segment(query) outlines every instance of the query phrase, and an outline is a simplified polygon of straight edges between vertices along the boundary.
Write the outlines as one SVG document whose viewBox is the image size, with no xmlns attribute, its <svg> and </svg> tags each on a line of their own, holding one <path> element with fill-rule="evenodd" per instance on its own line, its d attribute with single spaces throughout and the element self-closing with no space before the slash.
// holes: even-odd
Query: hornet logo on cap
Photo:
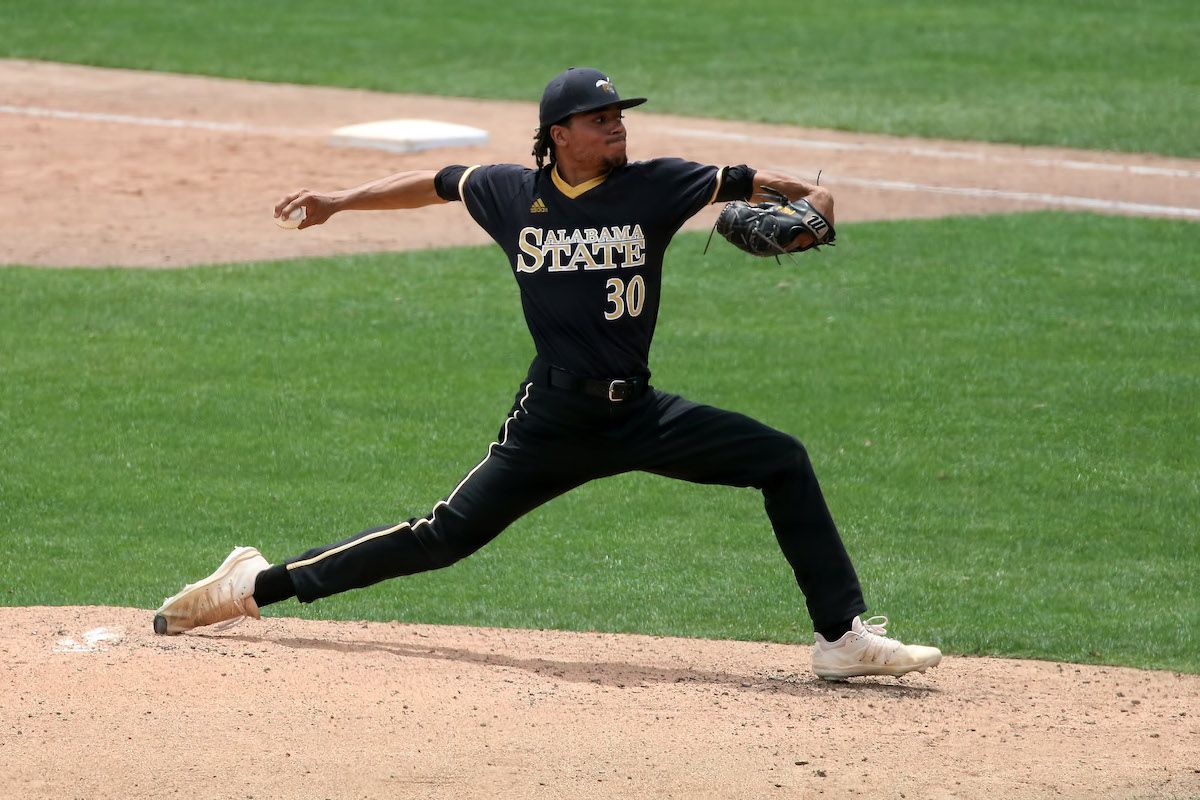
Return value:
<svg viewBox="0 0 1200 800">
<path fill-rule="evenodd" d="M 616 94 L 616 91 L 611 82 L 607 77 L 602 80 L 597 80 L 595 84 L 597 88 L 601 89 L 607 93 Z"/>
</svg>

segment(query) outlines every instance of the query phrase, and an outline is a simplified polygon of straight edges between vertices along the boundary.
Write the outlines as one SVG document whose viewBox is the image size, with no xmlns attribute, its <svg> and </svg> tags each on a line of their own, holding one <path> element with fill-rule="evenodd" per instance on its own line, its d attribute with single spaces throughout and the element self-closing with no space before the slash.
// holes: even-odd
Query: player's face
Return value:
<svg viewBox="0 0 1200 800">
<path fill-rule="evenodd" d="M 594 111 L 574 115 L 565 127 L 568 141 L 567 148 L 577 163 L 601 166 L 607 171 L 623 166 L 627 163 L 626 144 L 626 131 L 621 110 L 614 105 Z"/>
</svg>

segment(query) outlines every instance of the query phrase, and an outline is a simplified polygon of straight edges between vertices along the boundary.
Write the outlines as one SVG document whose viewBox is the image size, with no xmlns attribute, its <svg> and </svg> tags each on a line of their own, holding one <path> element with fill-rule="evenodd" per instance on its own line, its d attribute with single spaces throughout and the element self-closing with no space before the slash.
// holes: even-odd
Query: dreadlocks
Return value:
<svg viewBox="0 0 1200 800">
<path fill-rule="evenodd" d="M 539 170 L 543 168 L 545 164 L 547 154 L 549 157 L 549 164 L 554 165 L 556 161 L 556 157 L 555 146 L 550 134 L 551 125 L 547 126 L 535 130 L 534 145 L 532 152 Z"/>
</svg>

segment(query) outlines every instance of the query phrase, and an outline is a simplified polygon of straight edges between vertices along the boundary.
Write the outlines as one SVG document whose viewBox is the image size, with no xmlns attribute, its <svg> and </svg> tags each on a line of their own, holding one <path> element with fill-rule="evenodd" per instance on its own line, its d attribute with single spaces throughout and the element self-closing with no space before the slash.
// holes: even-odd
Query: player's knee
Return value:
<svg viewBox="0 0 1200 800">
<path fill-rule="evenodd" d="M 789 436 L 789 453 L 794 464 L 804 468 L 810 468 L 810 462 L 808 452 L 804 444 L 799 440 L 794 437 Z"/>
<path fill-rule="evenodd" d="M 791 481 L 811 474 L 812 468 L 808 453 L 804 444 L 796 438 L 786 434 L 780 433 L 779 446 L 781 453 L 780 458 L 774 463 L 779 464 L 772 477 L 773 481 Z"/>
</svg>

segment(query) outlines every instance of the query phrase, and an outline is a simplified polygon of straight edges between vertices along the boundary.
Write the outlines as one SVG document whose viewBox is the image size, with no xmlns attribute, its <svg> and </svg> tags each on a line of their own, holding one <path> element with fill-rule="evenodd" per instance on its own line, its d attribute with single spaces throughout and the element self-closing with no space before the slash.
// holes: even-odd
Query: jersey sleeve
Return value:
<svg viewBox="0 0 1200 800">
<path fill-rule="evenodd" d="M 435 188 L 439 196 L 450 201 L 461 200 L 474 220 L 496 241 L 501 241 L 504 235 L 506 220 L 511 218 L 511 214 L 506 212 L 522 189 L 525 176 L 531 170 L 514 164 L 471 166 L 454 165 L 443 168 L 435 177 Z"/>
<path fill-rule="evenodd" d="M 725 167 L 718 172 L 718 185 L 712 202 L 727 202 L 735 200 L 749 200 L 753 190 L 753 182 L 757 171 L 743 164 Z"/>
<path fill-rule="evenodd" d="M 664 158 L 648 162 L 651 183 L 661 194 L 660 207 L 670 209 L 673 217 L 670 221 L 672 230 L 677 230 L 688 219 L 711 203 L 734 199 L 745 199 L 749 196 L 755 171 L 743 165 L 719 168 L 677 158 Z"/>
<path fill-rule="evenodd" d="M 469 168 L 463 165 L 450 165 L 441 169 L 434 178 L 435 190 L 440 198 L 449 202 L 462 200 L 459 189 L 459 184 L 464 172 Z"/>
</svg>

